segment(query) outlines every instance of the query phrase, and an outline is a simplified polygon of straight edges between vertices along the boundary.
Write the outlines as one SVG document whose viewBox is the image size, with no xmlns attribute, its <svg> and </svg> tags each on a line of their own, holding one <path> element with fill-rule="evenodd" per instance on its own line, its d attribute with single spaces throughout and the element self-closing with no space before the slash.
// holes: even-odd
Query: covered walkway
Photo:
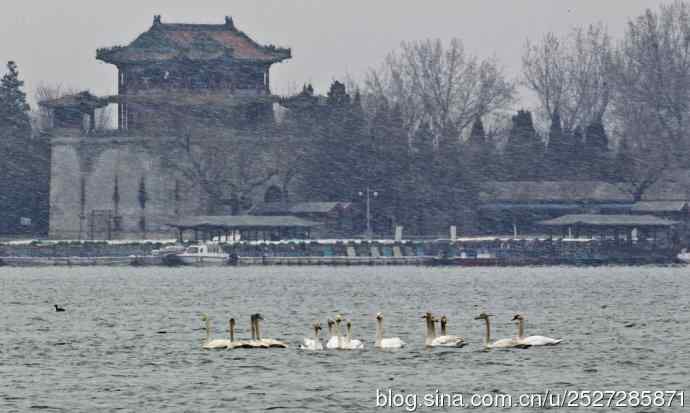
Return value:
<svg viewBox="0 0 690 413">
<path fill-rule="evenodd" d="M 552 236 L 554 231 L 559 231 L 564 238 L 577 238 L 584 237 L 603 240 L 611 240 L 617 243 L 636 242 L 649 242 L 653 244 L 666 243 L 673 244 L 677 235 L 673 228 L 681 223 L 650 215 L 604 214 L 572 214 L 540 222 L 542 226 L 548 227 Z"/>
<path fill-rule="evenodd" d="M 321 224 L 319 223 L 292 216 L 262 216 L 239 215 L 235 216 L 194 216 L 181 218 L 178 222 L 168 224 L 178 230 L 178 240 L 184 241 L 186 233 L 192 232 L 194 241 L 216 239 L 228 241 L 252 241 L 256 240 L 265 241 L 276 241 L 286 239 L 309 239 L 311 235 L 311 229 Z"/>
</svg>

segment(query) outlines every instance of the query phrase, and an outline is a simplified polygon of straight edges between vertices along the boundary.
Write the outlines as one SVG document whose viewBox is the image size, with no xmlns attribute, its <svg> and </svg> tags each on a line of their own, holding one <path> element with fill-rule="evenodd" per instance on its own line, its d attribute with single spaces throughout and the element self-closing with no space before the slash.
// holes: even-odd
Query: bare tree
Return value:
<svg viewBox="0 0 690 413">
<path fill-rule="evenodd" d="M 610 83 L 608 79 L 612 58 L 611 39 L 602 23 L 585 28 L 574 28 L 567 36 L 560 38 L 552 33 L 547 33 L 540 42 L 534 43 L 528 40 L 523 55 L 523 85 L 536 94 L 540 102 L 540 117 L 550 123 L 554 112 L 558 109 L 565 130 L 573 131 L 576 126 L 584 127 L 591 122 L 602 119 L 608 106 L 610 97 Z"/>
<path fill-rule="evenodd" d="M 662 5 L 658 12 L 647 10 L 644 14 L 629 22 L 627 31 L 614 56 L 611 79 L 613 87 L 611 119 L 614 132 L 622 139 L 619 151 L 619 175 L 637 199 L 641 198 L 645 191 L 662 177 L 668 169 L 676 167 L 688 167 L 687 152 L 690 148 L 688 129 L 690 125 L 690 5 L 686 2 L 678 1 L 669 5 Z"/>
<path fill-rule="evenodd" d="M 655 128 L 655 133 L 646 138 L 664 142 L 660 147 L 668 148 L 678 154 L 687 151 L 690 147 L 688 140 L 688 130 L 690 118 L 690 4 L 678 1 L 670 5 L 661 6 L 660 11 L 656 13 L 650 10 L 628 24 L 628 29 L 615 56 L 614 76 L 611 77 L 615 82 L 615 106 L 618 123 L 633 124 L 639 119 L 630 117 L 644 112 L 644 120 Z"/>
<path fill-rule="evenodd" d="M 392 105 L 399 104 L 403 111 L 403 119 L 405 127 L 410 133 L 415 130 L 421 121 L 427 121 L 437 138 L 458 138 L 463 132 L 477 117 L 505 107 L 513 100 L 515 89 L 513 84 L 507 80 L 497 62 L 493 58 L 481 60 L 478 57 L 466 54 L 461 39 L 453 39 L 446 48 L 440 40 L 427 40 L 418 42 L 402 43 L 400 50 L 389 54 L 381 68 L 377 70 L 370 70 L 366 77 L 364 87 L 366 94 L 383 99 Z"/>
<path fill-rule="evenodd" d="M 617 186 L 630 194 L 636 201 L 641 199 L 645 192 L 652 186 L 661 179 L 671 165 L 671 155 L 670 141 L 666 139 L 657 139 L 662 133 L 658 127 L 658 123 L 654 121 L 654 114 L 639 105 L 615 105 L 614 115 L 618 121 L 612 131 L 619 142 L 617 150 L 616 165 Z"/>
<path fill-rule="evenodd" d="M 263 142 L 259 136 L 251 136 L 243 138 L 232 137 L 217 130 L 198 130 L 190 131 L 162 141 L 164 146 L 159 152 L 165 154 L 163 159 L 165 166 L 183 177 L 181 190 L 192 193 L 196 190 L 200 191 L 207 213 L 212 215 L 225 212 L 221 206 L 229 204 L 234 215 L 250 207 L 253 192 L 279 174 L 278 169 L 273 167 L 270 161 L 271 155 L 261 148 L 268 148 L 267 142 Z"/>
</svg>

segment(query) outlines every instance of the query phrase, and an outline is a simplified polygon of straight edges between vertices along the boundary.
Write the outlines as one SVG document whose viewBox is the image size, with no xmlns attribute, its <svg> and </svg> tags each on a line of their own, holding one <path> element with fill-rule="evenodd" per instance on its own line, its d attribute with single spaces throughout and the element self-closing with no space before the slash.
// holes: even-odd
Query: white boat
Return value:
<svg viewBox="0 0 690 413">
<path fill-rule="evenodd" d="M 188 247 L 184 252 L 176 254 L 176 256 L 182 264 L 191 265 L 214 265 L 214 266 L 227 264 L 229 259 L 229 254 L 225 253 L 220 245 L 212 243 L 208 243 L 204 244 L 194 245 Z"/>
<path fill-rule="evenodd" d="M 154 250 L 152 250 L 151 255 L 154 256 L 165 256 L 171 254 L 179 254 L 185 252 L 186 248 L 184 246 L 180 245 L 174 245 L 170 246 L 166 246 L 160 249 Z"/>
</svg>

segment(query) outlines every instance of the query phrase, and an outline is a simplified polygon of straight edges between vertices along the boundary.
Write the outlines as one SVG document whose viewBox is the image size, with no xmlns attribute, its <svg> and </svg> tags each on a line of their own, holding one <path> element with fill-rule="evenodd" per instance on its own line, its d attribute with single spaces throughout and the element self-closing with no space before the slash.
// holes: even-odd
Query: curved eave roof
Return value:
<svg viewBox="0 0 690 413">
<path fill-rule="evenodd" d="M 151 63 L 174 60 L 209 61 L 231 60 L 271 64 L 291 58 L 291 50 L 272 46 L 264 46 L 257 43 L 242 31 L 238 30 L 232 25 L 180 24 L 172 24 L 156 23 L 148 31 L 143 33 L 129 45 L 101 49 L 97 49 L 97 59 L 113 64 L 142 63 Z"/>
<path fill-rule="evenodd" d="M 107 99 L 97 97 L 86 91 L 75 94 L 66 95 L 55 99 L 51 99 L 40 101 L 39 104 L 44 107 L 53 109 L 58 108 L 82 108 L 95 109 L 104 107 L 108 105 Z"/>
</svg>

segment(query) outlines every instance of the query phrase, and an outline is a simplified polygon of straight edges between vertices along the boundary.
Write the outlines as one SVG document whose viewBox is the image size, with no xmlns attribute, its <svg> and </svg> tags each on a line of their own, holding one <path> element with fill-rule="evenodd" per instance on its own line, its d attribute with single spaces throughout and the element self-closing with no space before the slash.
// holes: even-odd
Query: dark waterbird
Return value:
<svg viewBox="0 0 690 413">
<path fill-rule="evenodd" d="M 55 311 L 58 312 L 65 312 L 65 309 L 56 304 L 53 306 L 55 307 Z"/>
</svg>

